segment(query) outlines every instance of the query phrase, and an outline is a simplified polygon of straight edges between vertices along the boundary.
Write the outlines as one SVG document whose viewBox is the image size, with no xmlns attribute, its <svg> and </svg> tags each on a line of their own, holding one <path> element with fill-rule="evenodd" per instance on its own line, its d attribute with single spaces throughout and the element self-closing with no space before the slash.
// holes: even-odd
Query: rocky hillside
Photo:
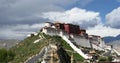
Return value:
<svg viewBox="0 0 120 63">
<path fill-rule="evenodd" d="M 84 58 L 83 58 L 79 55 L 77 53 L 73 53 L 74 51 L 73 50 L 61 37 L 57 36 L 52 36 L 46 35 L 43 33 L 39 32 L 39 33 L 35 35 L 33 34 L 32 33 L 30 37 L 28 37 L 15 46 L 9 49 L 15 52 L 15 56 L 13 60 L 8 63 L 22 63 L 29 59 L 31 57 L 36 56 L 34 55 L 39 54 L 44 47 L 49 45 L 50 44 L 54 44 L 59 45 L 60 49 L 59 47 L 59 51 L 58 49 L 57 52 L 58 56 L 62 56 L 58 58 L 60 58 L 62 62 L 63 63 L 68 63 L 69 60 L 70 62 L 70 56 L 73 55 L 75 61 L 80 61 L 80 62 L 84 60 Z M 39 63 L 39 59 L 38 62 Z M 61 54 L 63 55 L 60 55 Z"/>
</svg>

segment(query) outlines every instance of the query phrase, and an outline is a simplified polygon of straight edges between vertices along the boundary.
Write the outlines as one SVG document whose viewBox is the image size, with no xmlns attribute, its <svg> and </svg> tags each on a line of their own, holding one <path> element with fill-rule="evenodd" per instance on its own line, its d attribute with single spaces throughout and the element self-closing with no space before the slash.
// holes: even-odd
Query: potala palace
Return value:
<svg viewBox="0 0 120 63">
<path fill-rule="evenodd" d="M 104 39 L 99 36 L 93 35 L 89 35 L 87 34 L 85 29 L 82 29 L 77 25 L 66 23 L 56 23 L 46 22 L 44 27 L 42 28 L 42 32 L 48 35 L 55 36 L 53 35 L 57 35 L 63 38 L 74 50 L 75 51 L 79 54 L 86 59 L 88 59 L 93 58 L 87 54 L 85 54 L 85 53 L 80 50 L 82 49 L 80 49 L 76 46 L 73 44 L 81 45 L 79 46 L 91 48 L 97 50 L 101 50 L 106 51 L 104 50 L 109 49 L 110 51 L 111 47 L 111 46 L 106 45 L 108 46 L 106 46 L 104 41 L 102 40 Z"/>
<path fill-rule="evenodd" d="M 45 26 L 42 30 L 43 33 L 44 31 L 44 33 L 52 36 L 55 35 L 63 36 L 63 35 L 69 39 L 73 39 L 75 43 L 77 43 L 79 45 L 86 47 L 93 48 L 99 50 L 104 50 L 105 46 L 105 42 L 102 40 L 104 39 L 99 36 L 93 35 L 89 35 L 87 34 L 85 29 L 79 29 L 81 28 L 77 25 L 70 24 L 60 23 L 53 23 L 47 22 L 46 21 Z"/>
</svg>

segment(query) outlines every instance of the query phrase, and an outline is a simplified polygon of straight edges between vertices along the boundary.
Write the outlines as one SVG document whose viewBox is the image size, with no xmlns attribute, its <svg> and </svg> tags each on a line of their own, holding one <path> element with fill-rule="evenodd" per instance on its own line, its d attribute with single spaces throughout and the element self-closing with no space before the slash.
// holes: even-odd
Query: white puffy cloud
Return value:
<svg viewBox="0 0 120 63">
<path fill-rule="evenodd" d="M 115 9 L 111 12 L 106 15 L 106 25 L 109 26 L 113 27 L 114 28 L 119 28 L 120 30 L 120 7 L 116 8 L 118 9 Z"/>
<path fill-rule="evenodd" d="M 106 23 L 104 24 L 99 24 L 94 27 L 87 29 L 87 33 L 91 35 L 98 35 L 103 37 L 108 36 L 116 36 L 120 34 L 120 7 L 119 7 L 115 9 L 111 12 L 106 15 Z"/>
<path fill-rule="evenodd" d="M 120 34 L 120 29 L 117 29 L 105 26 L 102 24 L 100 24 L 92 28 L 87 29 L 87 33 L 90 35 L 98 35 L 102 37 L 109 36 L 116 36 Z"/>
<path fill-rule="evenodd" d="M 101 20 L 100 15 L 99 17 L 99 12 L 88 11 L 84 9 L 78 8 L 74 7 L 76 8 L 73 8 L 69 10 L 62 12 L 51 12 L 43 13 L 43 16 L 42 17 L 53 21 L 57 21 L 69 23 L 75 23 L 81 25 L 79 26 L 89 27 L 93 27 L 98 24 Z"/>
</svg>

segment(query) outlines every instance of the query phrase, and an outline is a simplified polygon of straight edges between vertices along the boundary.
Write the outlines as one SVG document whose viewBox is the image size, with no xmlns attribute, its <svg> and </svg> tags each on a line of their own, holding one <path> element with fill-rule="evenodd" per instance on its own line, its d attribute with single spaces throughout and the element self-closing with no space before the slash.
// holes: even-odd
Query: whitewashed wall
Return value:
<svg viewBox="0 0 120 63">
<path fill-rule="evenodd" d="M 77 36 L 73 35 L 73 38 L 74 40 L 77 44 L 82 46 L 91 48 L 89 39 L 84 38 L 86 37 Z"/>
</svg>

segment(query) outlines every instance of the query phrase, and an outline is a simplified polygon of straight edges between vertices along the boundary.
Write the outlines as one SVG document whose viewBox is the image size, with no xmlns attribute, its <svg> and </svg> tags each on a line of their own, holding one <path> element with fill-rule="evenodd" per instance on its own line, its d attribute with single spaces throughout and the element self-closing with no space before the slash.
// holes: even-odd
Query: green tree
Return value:
<svg viewBox="0 0 120 63">
<path fill-rule="evenodd" d="M 9 61 L 13 60 L 15 55 L 11 50 L 1 49 L 0 50 L 0 63 L 7 63 Z"/>
<path fill-rule="evenodd" d="M 0 49 L 0 62 L 6 62 L 7 60 L 6 61 L 7 54 L 7 50 L 5 49 Z"/>
<path fill-rule="evenodd" d="M 113 57 L 112 56 L 108 56 L 108 61 L 112 61 L 113 59 Z"/>
<path fill-rule="evenodd" d="M 13 51 L 9 50 L 8 49 L 7 56 L 7 61 L 10 61 L 14 59 L 15 53 Z"/>
</svg>

